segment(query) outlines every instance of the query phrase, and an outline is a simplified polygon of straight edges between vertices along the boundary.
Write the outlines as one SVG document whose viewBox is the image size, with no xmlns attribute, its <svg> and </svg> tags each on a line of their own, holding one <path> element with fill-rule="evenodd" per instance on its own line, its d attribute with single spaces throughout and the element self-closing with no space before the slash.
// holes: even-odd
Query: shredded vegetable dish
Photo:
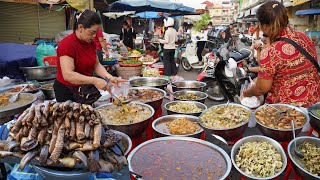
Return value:
<svg viewBox="0 0 320 180">
<path fill-rule="evenodd" d="M 200 130 L 200 126 L 195 122 L 190 121 L 185 118 L 178 118 L 170 122 L 166 123 L 170 131 L 170 134 L 177 135 L 183 135 L 192 134 L 199 130 Z"/>
<path fill-rule="evenodd" d="M 252 176 L 258 177 L 260 178 L 269 177 L 274 175 L 280 171 L 283 165 L 282 158 L 273 145 L 272 145 L 268 142 L 258 142 L 252 141 L 254 142 L 247 142 L 241 145 L 238 153 L 235 158 L 235 162 L 237 166 L 238 167 L 246 174 Z"/>
<path fill-rule="evenodd" d="M 202 112 L 203 109 L 202 109 L 198 107 L 194 104 L 188 103 L 179 102 L 171 105 L 167 108 L 171 111 L 179 113 L 197 113 Z"/>
<path fill-rule="evenodd" d="M 127 110 L 126 110 L 121 106 L 117 106 L 115 105 L 103 107 L 99 109 L 98 110 L 98 111 L 102 117 L 102 121 L 104 124 L 119 125 L 124 125 L 141 122 L 141 121 L 145 120 L 151 116 L 151 110 L 147 107 L 137 104 L 129 104 L 127 105 L 126 106 Z"/>
<path fill-rule="evenodd" d="M 237 126 L 248 122 L 250 117 L 250 112 L 244 108 L 238 106 L 230 105 L 226 107 L 224 106 L 220 106 L 211 108 L 200 117 L 200 122 L 205 126 L 209 128 L 219 129 L 223 129 L 232 128 Z"/>
<path fill-rule="evenodd" d="M 281 129 L 291 129 L 291 121 L 294 120 L 294 122 L 295 128 L 299 128 L 303 126 L 306 122 L 307 120 L 305 116 L 300 112 L 292 108 L 285 106 L 277 106 L 273 107 L 269 106 L 265 106 L 265 107 L 260 109 L 256 114 L 256 119 L 264 125 L 270 127 L 270 128 Z"/>
<path fill-rule="evenodd" d="M 302 160 L 305 165 L 305 169 L 312 174 L 319 176 L 320 174 L 320 148 L 315 146 L 314 144 L 308 142 L 304 142 L 297 147 L 304 156 Z"/>
<path fill-rule="evenodd" d="M 194 93 L 187 93 L 183 95 L 177 95 L 177 98 L 183 100 L 198 100 L 202 98 L 200 97 Z"/>
</svg>

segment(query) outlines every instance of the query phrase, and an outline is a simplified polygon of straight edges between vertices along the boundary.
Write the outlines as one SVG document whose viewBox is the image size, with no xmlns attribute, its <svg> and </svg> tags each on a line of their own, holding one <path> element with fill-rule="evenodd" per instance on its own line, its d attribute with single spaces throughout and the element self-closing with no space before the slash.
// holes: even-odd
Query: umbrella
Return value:
<svg viewBox="0 0 320 180">
<path fill-rule="evenodd" d="M 168 17 L 171 15 L 168 13 L 162 13 L 150 11 L 148 11 L 144 12 L 136 13 L 135 16 L 138 17 L 147 19 L 152 18 L 159 18 L 164 17 Z"/>
<path fill-rule="evenodd" d="M 150 0 L 120 0 L 122 1 L 118 1 L 111 4 L 109 10 L 112 11 L 116 10 L 121 11 L 130 11 L 143 12 L 147 11 L 162 12 L 195 12 L 195 9 L 187 6 L 185 6 L 181 3 L 176 3 L 168 1 Z"/>
<path fill-rule="evenodd" d="M 103 15 L 108 17 L 111 18 L 116 19 L 122 16 L 126 16 L 132 14 L 136 13 L 134 12 L 136 11 L 126 11 L 124 12 L 113 12 L 103 13 Z"/>
</svg>

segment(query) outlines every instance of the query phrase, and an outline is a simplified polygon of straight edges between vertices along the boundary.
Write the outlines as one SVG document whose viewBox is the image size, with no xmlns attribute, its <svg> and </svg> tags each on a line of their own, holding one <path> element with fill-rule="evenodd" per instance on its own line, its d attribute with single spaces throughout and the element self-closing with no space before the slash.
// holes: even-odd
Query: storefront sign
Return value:
<svg viewBox="0 0 320 180">
<path fill-rule="evenodd" d="M 293 0 L 293 6 L 296 6 L 302 4 L 306 2 L 309 2 L 311 0 Z"/>
</svg>

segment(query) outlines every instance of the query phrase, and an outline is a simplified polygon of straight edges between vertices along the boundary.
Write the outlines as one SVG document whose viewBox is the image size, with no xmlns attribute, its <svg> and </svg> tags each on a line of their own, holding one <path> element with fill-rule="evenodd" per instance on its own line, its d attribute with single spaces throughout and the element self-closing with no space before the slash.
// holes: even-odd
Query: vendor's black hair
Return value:
<svg viewBox="0 0 320 180">
<path fill-rule="evenodd" d="M 74 33 L 77 29 L 79 24 L 81 24 L 85 27 L 83 28 L 89 28 L 94 25 L 99 25 L 101 24 L 101 20 L 98 14 L 95 12 L 88 10 L 86 10 L 81 13 L 77 13 L 75 17 L 74 29 Z"/>
<path fill-rule="evenodd" d="M 123 25 L 124 25 L 128 27 L 130 27 L 127 21 L 123 21 Z"/>
</svg>

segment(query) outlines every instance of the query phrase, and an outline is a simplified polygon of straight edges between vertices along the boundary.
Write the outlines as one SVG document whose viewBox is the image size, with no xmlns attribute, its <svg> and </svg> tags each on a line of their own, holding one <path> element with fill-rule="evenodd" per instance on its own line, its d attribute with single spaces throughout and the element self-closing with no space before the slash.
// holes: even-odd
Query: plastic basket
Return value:
<svg viewBox="0 0 320 180">
<path fill-rule="evenodd" d="M 56 66 L 57 64 L 58 57 L 56 56 L 47 56 L 43 58 L 43 61 L 44 65 L 49 66 L 49 65 L 52 66 Z"/>
<path fill-rule="evenodd" d="M 116 72 L 118 76 L 122 77 L 124 79 L 129 79 L 131 77 L 137 76 L 141 76 L 142 70 L 142 66 L 136 67 L 123 67 L 117 66 L 116 68 Z"/>
</svg>

